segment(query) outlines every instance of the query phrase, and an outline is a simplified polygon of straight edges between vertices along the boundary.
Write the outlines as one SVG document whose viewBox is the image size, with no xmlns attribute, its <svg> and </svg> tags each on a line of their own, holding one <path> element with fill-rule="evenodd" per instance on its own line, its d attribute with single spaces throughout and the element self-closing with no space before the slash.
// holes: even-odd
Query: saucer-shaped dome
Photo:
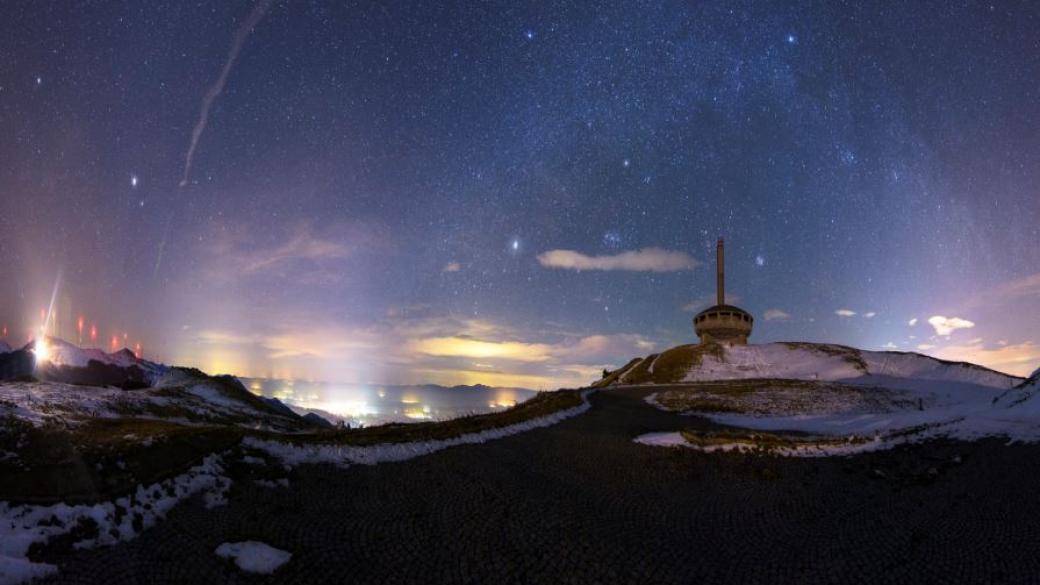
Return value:
<svg viewBox="0 0 1040 585">
<path fill-rule="evenodd" d="M 735 306 L 722 304 L 710 307 L 697 314 L 693 319 L 695 330 L 702 343 L 713 342 L 727 344 L 746 344 L 752 330 L 754 319 L 747 311 Z"/>
</svg>

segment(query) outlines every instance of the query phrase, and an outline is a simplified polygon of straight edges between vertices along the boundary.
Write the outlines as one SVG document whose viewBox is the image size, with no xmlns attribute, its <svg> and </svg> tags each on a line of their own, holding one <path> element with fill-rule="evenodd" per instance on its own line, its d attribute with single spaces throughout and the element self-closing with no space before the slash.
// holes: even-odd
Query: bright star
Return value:
<svg viewBox="0 0 1040 585">
<path fill-rule="evenodd" d="M 623 167 L 627 168 L 629 167 L 631 163 L 630 159 L 626 158 L 623 161 Z"/>
<path fill-rule="evenodd" d="M 137 175 L 131 175 L 130 179 L 130 183 L 131 187 L 137 187 L 138 183 L 138 179 Z"/>
<path fill-rule="evenodd" d="M 42 83 L 42 77 L 37 76 L 35 80 L 35 81 L 37 85 L 41 85 Z"/>
<path fill-rule="evenodd" d="M 797 36 L 793 34 L 788 34 L 785 39 L 788 44 L 793 44 L 791 45 L 797 44 L 798 40 Z"/>
<path fill-rule="evenodd" d="M 532 40 L 535 36 L 535 34 L 533 30 L 525 30 L 524 35 L 528 40 Z"/>
<path fill-rule="evenodd" d="M 763 256 L 759 255 L 757 255 L 755 259 L 755 261 L 756 265 L 760 267 L 764 266 L 765 262 L 765 260 Z"/>
</svg>

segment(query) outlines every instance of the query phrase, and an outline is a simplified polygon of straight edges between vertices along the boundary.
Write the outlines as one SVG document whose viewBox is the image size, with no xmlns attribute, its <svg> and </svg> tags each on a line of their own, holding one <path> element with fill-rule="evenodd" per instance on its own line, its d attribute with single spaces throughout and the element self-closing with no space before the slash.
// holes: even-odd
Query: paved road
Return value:
<svg viewBox="0 0 1040 585">
<path fill-rule="evenodd" d="M 63 570 L 53 582 L 74 583 L 781 583 L 995 583 L 1040 581 L 1040 446 L 1005 446 L 996 440 L 977 443 L 934 443 L 844 459 L 791 459 L 647 447 L 631 442 L 640 433 L 709 425 L 705 420 L 662 413 L 645 405 L 635 390 L 594 394 L 590 412 L 554 426 L 482 445 L 462 446 L 406 462 L 366 467 L 301 466 L 289 473 L 292 488 L 263 488 L 246 479 L 250 466 L 236 467 L 237 483 L 227 506 L 207 511 L 197 502 L 184 503 L 167 520 L 130 543 L 105 549 L 61 554 L 57 559 Z M 247 575 L 212 553 L 222 541 L 259 540 L 294 553 L 291 561 L 270 578 Z"/>
</svg>

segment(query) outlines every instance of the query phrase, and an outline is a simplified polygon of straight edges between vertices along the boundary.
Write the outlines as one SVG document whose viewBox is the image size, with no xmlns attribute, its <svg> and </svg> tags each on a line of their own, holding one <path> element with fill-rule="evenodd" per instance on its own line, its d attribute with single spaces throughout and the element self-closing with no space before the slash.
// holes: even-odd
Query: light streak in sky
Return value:
<svg viewBox="0 0 1040 585">
<path fill-rule="evenodd" d="M 235 31 L 230 49 L 220 74 L 216 81 L 208 88 L 202 100 L 199 118 L 193 130 L 190 144 L 186 155 L 184 171 L 179 186 L 184 187 L 188 182 L 194 155 L 200 138 L 206 127 L 211 106 L 214 101 L 224 90 L 230 72 L 245 42 L 252 30 L 261 20 L 272 4 L 272 0 L 261 0 L 253 9 L 248 16 Z"/>
<path fill-rule="evenodd" d="M 58 270 L 49 305 L 46 311 L 41 328 L 41 337 L 47 330 L 49 324 L 55 312 L 55 305 L 62 278 L 62 269 Z"/>
<path fill-rule="evenodd" d="M 260 0 L 242 23 L 236 28 L 232 39 L 232 43 L 220 74 L 216 80 L 207 90 L 203 96 L 198 120 L 193 129 L 190 143 L 185 158 L 185 163 L 182 178 L 179 184 L 180 188 L 186 187 L 188 182 L 195 153 L 200 139 L 208 123 L 208 119 L 211 107 L 216 98 L 223 92 L 230 72 L 248 36 L 270 8 L 274 0 Z M 158 247 L 156 261 L 153 273 L 153 280 L 158 276 L 175 214 L 175 209 L 171 212 Z"/>
</svg>

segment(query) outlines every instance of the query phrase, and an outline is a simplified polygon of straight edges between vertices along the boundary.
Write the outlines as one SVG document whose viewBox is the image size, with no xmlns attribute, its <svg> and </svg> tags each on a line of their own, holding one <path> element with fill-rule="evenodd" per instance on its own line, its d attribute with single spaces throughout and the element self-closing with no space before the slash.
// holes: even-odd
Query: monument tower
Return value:
<svg viewBox="0 0 1040 585">
<path fill-rule="evenodd" d="M 715 343 L 727 345 L 746 345 L 752 330 L 754 319 L 749 313 L 738 307 L 726 304 L 725 298 L 724 265 L 724 240 L 720 237 L 717 243 L 717 304 L 702 311 L 693 318 L 694 328 L 702 343 Z"/>
</svg>

